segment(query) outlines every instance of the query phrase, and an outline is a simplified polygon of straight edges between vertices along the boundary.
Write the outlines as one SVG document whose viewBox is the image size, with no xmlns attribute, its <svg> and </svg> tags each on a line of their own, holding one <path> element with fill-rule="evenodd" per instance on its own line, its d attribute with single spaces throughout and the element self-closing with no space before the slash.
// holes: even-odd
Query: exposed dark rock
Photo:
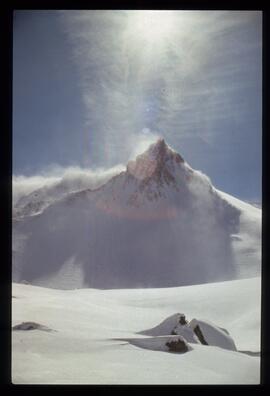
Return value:
<svg viewBox="0 0 270 396">
<path fill-rule="evenodd" d="M 208 345 L 208 343 L 206 341 L 200 328 L 198 324 L 194 329 L 194 333 L 196 334 L 200 341 L 203 345 Z"/>
<path fill-rule="evenodd" d="M 179 321 L 179 322 L 181 325 L 185 325 L 188 324 L 187 319 L 186 321 L 185 315 L 181 314 Z"/>
<path fill-rule="evenodd" d="M 35 322 L 23 322 L 19 324 L 12 327 L 12 330 L 25 330 L 23 331 L 32 330 L 51 331 L 56 331 L 49 328 L 48 327 Z"/>
<path fill-rule="evenodd" d="M 188 351 L 188 347 L 186 343 L 180 339 L 176 339 L 178 340 L 173 340 L 168 342 L 165 344 L 169 349 L 170 352 L 184 353 Z"/>
</svg>

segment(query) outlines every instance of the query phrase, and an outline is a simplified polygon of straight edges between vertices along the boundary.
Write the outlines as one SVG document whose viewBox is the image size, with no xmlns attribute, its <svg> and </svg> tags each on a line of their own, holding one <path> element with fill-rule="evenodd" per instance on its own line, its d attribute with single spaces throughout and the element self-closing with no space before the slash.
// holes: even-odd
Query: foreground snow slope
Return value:
<svg viewBox="0 0 270 396">
<path fill-rule="evenodd" d="M 184 313 L 189 321 L 194 318 L 211 322 L 228 330 L 235 342 L 238 350 L 260 352 L 260 278 L 255 278 L 200 285 L 159 289 L 101 290 L 91 289 L 69 290 L 58 290 L 13 283 L 13 325 L 26 321 L 34 321 L 57 331 L 47 332 L 39 330 L 27 331 L 13 331 L 12 366 L 13 383 L 110 384 L 258 384 L 260 380 L 260 361 L 259 357 L 199 344 L 192 344 L 192 350 L 183 354 L 175 354 L 151 349 L 153 344 L 157 345 L 158 339 L 137 333 L 154 327 L 171 315 L 178 312 Z"/>
</svg>

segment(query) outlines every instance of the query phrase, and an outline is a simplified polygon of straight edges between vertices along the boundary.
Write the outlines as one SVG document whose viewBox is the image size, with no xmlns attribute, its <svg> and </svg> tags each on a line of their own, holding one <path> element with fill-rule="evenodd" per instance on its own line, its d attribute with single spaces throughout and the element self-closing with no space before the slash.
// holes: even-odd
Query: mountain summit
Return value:
<svg viewBox="0 0 270 396">
<path fill-rule="evenodd" d="M 75 192 L 66 192 L 62 196 L 58 194 L 56 200 L 31 201 L 35 198 L 35 193 L 26 198 L 27 204 L 20 213 L 20 217 L 15 216 L 13 228 L 13 281 L 18 282 L 25 280 L 33 284 L 64 289 L 77 287 L 112 288 L 148 287 L 165 287 L 194 284 L 251 276 L 258 273 L 260 264 L 260 227 L 259 210 L 216 190 L 206 176 L 190 167 L 181 156 L 169 147 L 162 138 L 128 164 L 126 171 L 121 172 L 96 189 L 85 189 Z"/>
<path fill-rule="evenodd" d="M 149 148 L 143 153 L 137 156 L 135 161 L 129 161 L 127 167 L 127 171 L 134 176 L 139 179 L 147 179 L 153 177 L 157 181 L 162 181 L 162 177 L 166 181 L 173 180 L 173 173 L 175 165 L 185 162 L 180 155 L 169 148 L 164 139 L 158 139 L 157 142 L 149 146 Z"/>
</svg>

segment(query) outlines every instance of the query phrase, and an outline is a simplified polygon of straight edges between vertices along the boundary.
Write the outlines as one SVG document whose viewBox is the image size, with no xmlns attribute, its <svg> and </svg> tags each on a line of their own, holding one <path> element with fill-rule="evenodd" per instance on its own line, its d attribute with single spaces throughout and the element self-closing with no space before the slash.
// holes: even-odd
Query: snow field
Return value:
<svg viewBox="0 0 270 396">
<path fill-rule="evenodd" d="M 152 349 L 161 349 L 165 338 L 142 335 L 138 333 L 155 327 L 170 316 L 178 312 L 184 313 L 188 321 L 194 318 L 214 324 L 228 330 L 234 341 L 238 350 L 260 352 L 260 278 L 254 278 L 209 284 L 159 289 L 102 290 L 90 289 L 64 290 L 48 289 L 29 285 L 13 284 L 12 325 L 27 321 L 34 321 L 57 331 L 47 332 L 38 330 L 28 331 L 13 331 L 12 366 L 12 383 L 46 384 L 258 384 L 260 380 L 260 358 L 242 353 L 193 343 L 189 352 L 182 354 L 171 353 Z"/>
</svg>

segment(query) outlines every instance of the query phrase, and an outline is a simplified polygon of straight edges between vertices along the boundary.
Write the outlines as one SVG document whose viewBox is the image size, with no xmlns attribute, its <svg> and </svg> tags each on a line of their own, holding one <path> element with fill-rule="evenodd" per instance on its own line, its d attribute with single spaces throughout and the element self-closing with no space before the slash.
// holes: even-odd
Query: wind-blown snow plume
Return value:
<svg viewBox="0 0 270 396">
<path fill-rule="evenodd" d="M 42 189 L 44 193 L 44 198 L 49 199 L 53 189 L 61 187 L 64 191 L 68 192 L 77 191 L 85 189 L 94 189 L 99 187 L 115 175 L 120 173 L 124 169 L 124 165 L 119 165 L 106 169 L 102 168 L 96 169 L 85 169 L 78 167 L 69 167 L 65 168 L 58 166 L 53 166 L 48 169 L 43 171 L 40 175 L 28 176 L 18 175 L 14 175 L 12 180 L 13 186 L 13 207 L 19 202 L 21 198 L 25 197 L 35 191 Z"/>
<path fill-rule="evenodd" d="M 58 177 L 50 176 L 45 177 L 40 175 L 30 176 L 18 175 L 14 175 L 12 179 L 12 189 L 13 201 L 13 205 L 16 205 L 19 200 L 23 197 L 31 193 L 36 190 L 45 186 L 51 186 L 58 182 L 59 178 Z"/>
</svg>

